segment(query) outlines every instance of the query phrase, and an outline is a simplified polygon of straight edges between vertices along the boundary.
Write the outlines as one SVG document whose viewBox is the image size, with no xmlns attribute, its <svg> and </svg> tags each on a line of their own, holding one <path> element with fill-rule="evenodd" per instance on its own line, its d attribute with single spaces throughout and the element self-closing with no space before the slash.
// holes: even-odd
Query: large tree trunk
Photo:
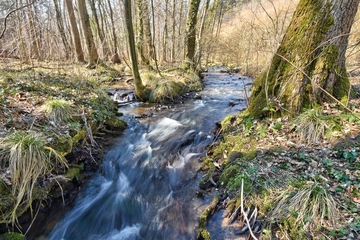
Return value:
<svg viewBox="0 0 360 240">
<path fill-rule="evenodd" d="M 131 0 L 124 0 L 125 18 L 126 24 L 128 39 L 130 52 L 130 56 L 132 65 L 132 71 L 134 79 L 135 86 L 135 90 L 136 94 L 140 99 L 144 101 L 148 100 L 149 96 L 149 94 L 147 90 L 143 84 L 139 73 L 138 66 L 136 51 L 134 35 L 132 20 Z"/>
<path fill-rule="evenodd" d="M 195 69 L 195 65 L 194 60 L 196 44 L 196 34 L 197 16 L 199 8 L 200 0 L 190 0 L 186 23 L 187 27 L 186 32 L 187 36 L 186 37 L 186 58 L 185 60 L 187 61 L 188 65 L 191 69 Z"/>
<path fill-rule="evenodd" d="M 91 29 L 89 17 L 86 7 L 86 5 L 85 0 L 77 0 L 78 4 L 80 20 L 82 27 L 83 32 L 85 39 L 86 44 L 88 51 L 89 59 L 88 66 L 86 67 L 92 68 L 96 65 L 99 58 L 98 55 L 96 47 L 94 42 L 93 35 Z"/>
<path fill-rule="evenodd" d="M 297 7 L 286 33 L 274 57 L 268 70 L 264 72 L 255 80 L 250 99 L 249 112 L 255 117 L 263 117 L 267 113 L 262 110 L 267 106 L 271 106 L 278 110 L 281 115 L 295 115 L 299 113 L 303 107 L 309 107 L 314 103 L 320 103 L 331 100 L 330 95 L 343 102 L 347 102 L 350 85 L 345 65 L 345 54 L 348 42 L 349 35 L 360 0 L 349 0 L 345 1 L 329 0 L 301 0 Z"/>
<path fill-rule="evenodd" d="M 70 24 L 72 32 L 73 43 L 75 48 L 76 55 L 77 61 L 82 62 L 84 62 L 84 55 L 81 44 L 79 31 L 77 25 L 74 10 L 72 0 L 65 0 L 66 6 L 68 13 Z"/>
</svg>

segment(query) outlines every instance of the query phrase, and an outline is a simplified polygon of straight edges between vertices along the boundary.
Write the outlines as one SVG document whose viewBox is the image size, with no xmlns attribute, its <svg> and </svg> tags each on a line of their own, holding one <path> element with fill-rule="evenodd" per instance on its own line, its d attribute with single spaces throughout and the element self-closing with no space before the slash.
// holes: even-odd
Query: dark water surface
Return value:
<svg viewBox="0 0 360 240">
<path fill-rule="evenodd" d="M 153 110 L 154 105 L 139 103 L 133 103 L 122 107 L 118 110 L 124 113 L 123 118 L 129 125 L 123 134 L 105 155 L 101 173 L 97 174 L 91 181 L 74 207 L 54 228 L 50 235 L 45 239 L 58 240 L 89 240 L 102 239 L 106 240 L 129 239 L 196 239 L 196 230 L 198 218 L 206 205 L 208 199 L 200 199 L 196 197 L 196 192 L 203 173 L 198 172 L 200 157 L 205 155 L 207 146 L 212 142 L 214 137 L 211 132 L 215 127 L 215 123 L 221 120 L 228 115 L 235 114 L 246 107 L 244 84 L 251 82 L 251 79 L 238 75 L 230 75 L 217 72 L 213 69 L 206 73 L 204 78 L 205 88 L 201 93 L 202 100 L 188 100 L 183 104 L 178 104 L 169 109 Z M 133 117 L 150 112 L 155 113 L 152 117 L 141 119 Z"/>
</svg>

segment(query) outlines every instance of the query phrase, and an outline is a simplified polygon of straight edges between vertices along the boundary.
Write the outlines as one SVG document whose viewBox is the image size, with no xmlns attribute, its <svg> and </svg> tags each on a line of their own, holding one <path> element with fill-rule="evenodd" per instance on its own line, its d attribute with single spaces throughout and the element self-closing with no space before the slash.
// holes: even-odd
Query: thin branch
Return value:
<svg viewBox="0 0 360 240">
<path fill-rule="evenodd" d="M 36 2 L 38 0 L 34 0 L 34 1 L 28 4 L 22 6 L 9 12 L 5 17 L 4 20 L 4 27 L 0 35 L 0 40 L 3 37 L 7 27 L 7 20 L 11 14 L 22 9 L 30 6 Z"/>
</svg>

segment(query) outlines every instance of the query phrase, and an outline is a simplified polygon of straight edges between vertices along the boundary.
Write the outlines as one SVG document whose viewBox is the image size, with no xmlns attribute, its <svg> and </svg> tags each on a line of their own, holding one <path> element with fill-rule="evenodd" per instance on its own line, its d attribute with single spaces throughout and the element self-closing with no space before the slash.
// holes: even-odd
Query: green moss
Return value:
<svg viewBox="0 0 360 240">
<path fill-rule="evenodd" d="M 225 168 L 221 174 L 220 177 L 220 181 L 224 186 L 228 186 L 227 185 L 231 178 L 235 177 L 239 170 L 239 166 L 237 165 L 232 165 L 230 166 Z"/>
<path fill-rule="evenodd" d="M 105 124 L 111 127 L 116 128 L 124 129 L 127 125 L 124 121 L 114 116 L 114 117 L 111 118 L 106 120 Z"/>
<path fill-rule="evenodd" d="M 215 169 L 214 160 L 213 158 L 205 158 L 201 164 L 200 168 L 202 169 L 200 170 L 207 171 L 213 171 Z"/>
<path fill-rule="evenodd" d="M 63 156 L 65 156 L 71 152 L 73 147 L 73 143 L 72 138 L 68 135 L 66 135 L 60 136 L 58 134 L 57 139 L 57 144 L 53 147 Z"/>
<path fill-rule="evenodd" d="M 82 176 L 81 171 L 83 170 L 84 166 L 84 164 L 82 163 L 78 165 L 73 165 L 69 167 L 68 171 L 66 172 L 65 177 L 71 179 L 75 179 L 79 180 L 83 178 L 83 174 Z"/>
<path fill-rule="evenodd" d="M 75 144 L 77 143 L 86 137 L 87 133 L 86 129 L 84 128 L 81 130 L 76 134 L 74 135 L 76 136 L 72 137 L 72 143 Z"/>
<path fill-rule="evenodd" d="M 11 232 L 7 232 L 9 233 L 1 234 L 0 236 L 0 240 L 24 240 L 25 238 L 25 236 L 19 233 Z"/>
<path fill-rule="evenodd" d="M 204 211 L 201 215 L 199 221 L 197 233 L 197 238 L 200 239 L 209 240 L 211 239 L 210 234 L 207 230 L 206 228 L 208 219 L 214 211 L 219 201 L 220 197 L 219 195 L 216 195 L 213 199 L 211 203 Z"/>
<path fill-rule="evenodd" d="M 297 114 L 308 99 L 307 94 L 312 93 L 305 91 L 309 80 L 305 73 L 311 78 L 318 58 L 317 54 L 322 51 L 314 51 L 324 39 L 328 31 L 335 21 L 330 13 L 331 8 L 330 4 L 324 5 L 322 0 L 304 0 L 299 3 L 289 26 L 281 44 L 271 62 L 270 68 L 266 70 L 255 80 L 250 101 L 249 111 L 250 115 L 256 118 L 262 118 L 266 116 L 262 110 L 266 107 L 268 100 L 275 99 L 284 105 L 279 109 L 285 109 L 288 111 L 283 111 L 278 115 L 287 115 L 290 113 Z M 336 52 L 335 48 L 325 49 L 325 51 L 333 57 Z M 334 63 L 327 63 L 328 67 Z"/>
</svg>

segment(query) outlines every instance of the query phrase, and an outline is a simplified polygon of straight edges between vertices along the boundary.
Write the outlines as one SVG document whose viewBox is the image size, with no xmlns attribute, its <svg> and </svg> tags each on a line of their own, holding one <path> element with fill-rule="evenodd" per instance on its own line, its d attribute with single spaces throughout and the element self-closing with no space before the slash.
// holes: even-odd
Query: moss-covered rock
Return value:
<svg viewBox="0 0 360 240">
<path fill-rule="evenodd" d="M 9 233 L 1 234 L 0 236 L 0 240 L 25 240 L 25 236 L 19 233 L 11 232 L 7 232 Z"/>
<path fill-rule="evenodd" d="M 199 221 L 197 233 L 197 238 L 199 239 L 206 240 L 210 240 L 211 238 L 210 234 L 207 230 L 206 228 L 208 219 L 214 212 L 214 210 L 219 202 L 220 198 L 219 194 L 218 196 L 217 194 L 213 199 L 211 203 L 204 211 L 201 215 Z"/>
</svg>

